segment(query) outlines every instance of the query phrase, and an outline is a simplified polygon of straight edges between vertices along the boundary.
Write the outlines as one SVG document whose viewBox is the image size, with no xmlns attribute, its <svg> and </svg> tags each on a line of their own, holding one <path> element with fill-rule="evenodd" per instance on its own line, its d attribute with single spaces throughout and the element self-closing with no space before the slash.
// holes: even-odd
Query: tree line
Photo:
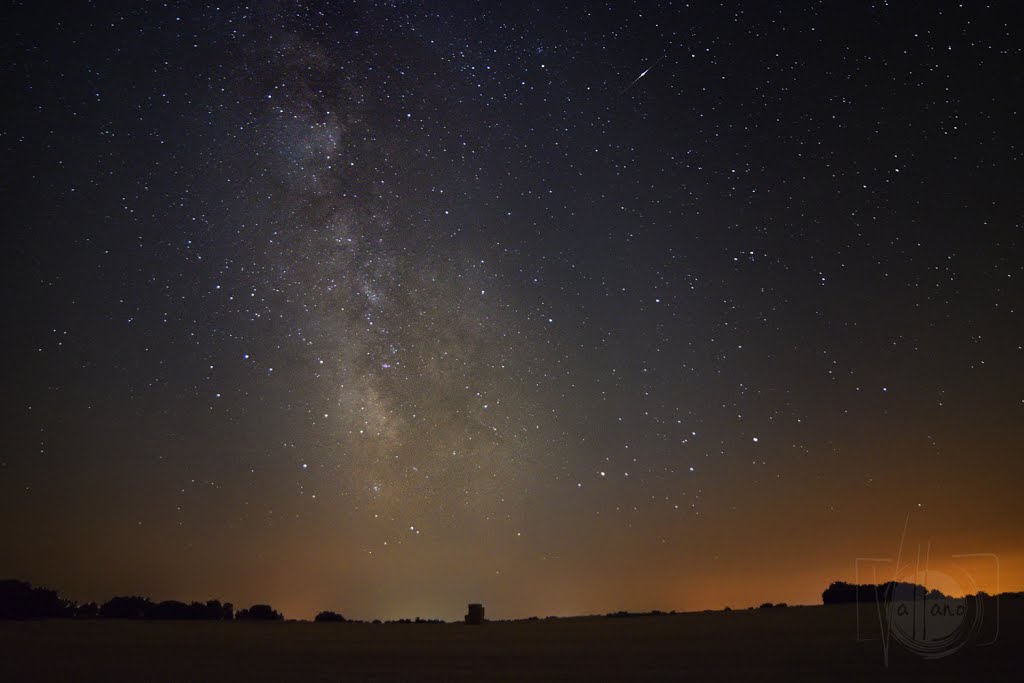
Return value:
<svg viewBox="0 0 1024 683">
<path fill-rule="evenodd" d="M 101 604 L 93 602 L 79 604 L 63 598 L 54 590 L 33 586 L 27 581 L 8 579 L 0 581 L 0 619 L 67 618 L 156 619 L 162 620 L 265 621 L 282 621 L 284 616 L 267 604 L 256 604 L 236 612 L 232 603 L 214 600 L 187 603 L 174 600 L 155 602 L 146 597 L 134 596 L 116 596 Z"/>
<path fill-rule="evenodd" d="M 906 582 L 890 581 L 878 584 L 854 584 L 843 582 L 834 582 L 822 593 L 822 601 L 824 605 L 852 603 L 880 600 L 884 602 L 895 601 L 919 601 L 924 600 L 935 601 L 953 599 L 936 589 L 928 589 L 923 585 Z M 988 599 L 993 597 L 1001 599 L 1019 599 L 1024 597 L 1023 592 L 1004 592 L 994 596 L 980 591 L 976 594 L 963 596 L 964 598 Z"/>
</svg>

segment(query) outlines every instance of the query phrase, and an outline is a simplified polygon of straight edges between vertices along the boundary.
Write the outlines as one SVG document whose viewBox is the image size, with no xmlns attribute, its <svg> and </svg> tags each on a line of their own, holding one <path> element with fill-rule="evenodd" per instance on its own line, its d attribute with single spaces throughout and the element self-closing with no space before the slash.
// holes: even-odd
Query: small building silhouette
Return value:
<svg viewBox="0 0 1024 683">
<path fill-rule="evenodd" d="M 468 606 L 468 610 L 465 616 L 465 623 L 470 624 L 481 624 L 485 621 L 484 614 L 484 608 L 482 604 L 474 603 L 470 603 Z"/>
</svg>

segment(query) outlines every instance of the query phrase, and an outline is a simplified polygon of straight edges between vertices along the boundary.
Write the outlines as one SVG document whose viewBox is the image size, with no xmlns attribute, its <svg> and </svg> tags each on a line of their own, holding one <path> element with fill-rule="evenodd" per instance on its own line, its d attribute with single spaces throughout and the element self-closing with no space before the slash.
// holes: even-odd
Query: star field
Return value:
<svg viewBox="0 0 1024 683">
<path fill-rule="evenodd" d="M 1011 6 L 785 3 L 768 6 L 638 3 L 486 6 L 291 2 L 218 5 L 186 2 L 122 8 L 12 6 L 6 45 L 8 105 L 1 137 L 7 161 L 5 411 L 10 420 L 0 465 L 5 570 L 92 599 L 117 589 L 162 597 L 264 600 L 297 617 L 331 607 L 354 617 L 455 616 L 470 599 L 506 616 L 639 609 L 694 609 L 775 600 L 813 602 L 830 580 L 847 578 L 854 558 L 888 550 L 909 511 L 942 549 L 999 552 L 1007 582 L 1024 580 L 1019 446 L 1024 409 L 1021 321 L 1021 41 Z"/>
</svg>

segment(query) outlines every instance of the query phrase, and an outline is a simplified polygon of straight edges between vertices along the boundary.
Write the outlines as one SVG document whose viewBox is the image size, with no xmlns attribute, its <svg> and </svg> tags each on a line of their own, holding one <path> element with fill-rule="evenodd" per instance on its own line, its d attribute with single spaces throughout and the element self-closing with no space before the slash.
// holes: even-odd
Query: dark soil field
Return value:
<svg viewBox="0 0 1024 683">
<path fill-rule="evenodd" d="M 614 618 L 598 617 L 482 624 L 420 624 L 177 622 L 101 620 L 0 621 L 0 681 L 201 681 L 484 680 L 619 680 L 630 679 L 716 681 L 861 681 L 865 680 L 976 681 L 1019 681 L 1024 662 L 1024 601 L 1014 600 L 1000 605 L 998 638 L 985 648 L 969 643 L 949 656 L 929 661 L 893 641 L 886 666 L 881 640 L 858 641 L 855 608 L 851 605 Z"/>
</svg>

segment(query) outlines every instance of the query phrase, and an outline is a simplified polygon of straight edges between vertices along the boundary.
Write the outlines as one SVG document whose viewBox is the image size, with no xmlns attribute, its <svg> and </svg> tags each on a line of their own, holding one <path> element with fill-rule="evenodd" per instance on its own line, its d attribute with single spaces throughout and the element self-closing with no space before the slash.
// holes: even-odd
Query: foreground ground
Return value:
<svg viewBox="0 0 1024 683">
<path fill-rule="evenodd" d="M 886 667 L 881 640 L 857 641 L 856 612 L 852 606 L 812 607 L 619 618 L 588 618 L 496 623 L 474 626 L 458 624 L 331 624 L 295 623 L 71 621 L 0 622 L 0 680 L 130 681 L 449 680 L 638 679 L 714 681 L 761 680 L 809 681 L 912 680 L 930 681 L 975 680 L 983 681 L 1020 680 L 1024 642 L 1024 601 L 1007 601 L 1000 606 L 996 643 L 982 648 L 970 642 L 950 656 L 929 661 L 892 642 Z"/>
</svg>

